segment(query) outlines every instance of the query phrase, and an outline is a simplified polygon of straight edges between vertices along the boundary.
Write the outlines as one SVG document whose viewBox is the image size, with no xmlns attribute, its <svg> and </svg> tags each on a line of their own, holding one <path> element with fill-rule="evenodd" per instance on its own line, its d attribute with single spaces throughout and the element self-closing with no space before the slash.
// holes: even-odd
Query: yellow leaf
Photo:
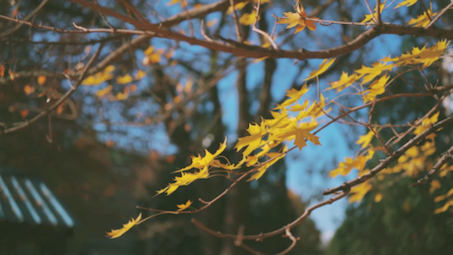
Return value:
<svg viewBox="0 0 453 255">
<path fill-rule="evenodd" d="M 295 7 L 296 13 L 288 12 L 284 12 L 284 17 L 280 19 L 277 23 L 278 24 L 287 24 L 289 25 L 285 28 L 289 28 L 296 27 L 295 34 L 302 31 L 307 27 L 314 32 L 316 29 L 315 21 L 313 20 L 309 20 L 307 19 L 308 17 L 302 5 L 296 5 Z"/>
<path fill-rule="evenodd" d="M 342 74 L 339 81 L 337 81 L 329 83 L 331 86 L 330 88 L 326 89 L 327 90 L 336 89 L 337 92 L 339 92 L 348 87 L 358 80 L 359 79 L 356 74 L 353 74 L 349 76 L 346 72 L 342 72 Z"/>
<path fill-rule="evenodd" d="M 453 206 L 453 199 L 451 200 L 450 200 L 442 207 L 435 210 L 434 213 L 436 214 L 447 211 L 450 206 Z"/>
<path fill-rule="evenodd" d="M 117 77 L 116 81 L 118 82 L 116 83 L 122 84 L 126 84 L 132 82 L 133 80 L 132 76 L 129 74 L 127 74 L 124 76 Z"/>
<path fill-rule="evenodd" d="M 319 69 L 314 71 L 310 73 L 309 77 L 303 80 L 306 81 L 311 79 L 322 74 L 323 73 L 334 63 L 335 59 L 334 57 L 333 59 L 327 60 L 329 59 L 324 59 L 324 60 L 319 67 Z"/>
<path fill-rule="evenodd" d="M 394 9 L 395 9 L 405 6 L 411 6 L 418 2 L 418 0 L 405 0 L 403 1 L 397 5 Z"/>
<path fill-rule="evenodd" d="M 203 158 L 200 154 L 196 157 L 192 156 L 192 164 L 186 167 L 176 171 L 174 172 L 181 172 L 189 170 L 195 168 L 202 170 L 203 169 L 207 169 L 213 163 L 214 159 L 218 156 L 225 150 L 226 146 L 227 139 L 225 138 L 224 142 L 220 144 L 219 149 L 213 154 L 212 154 L 207 150 L 205 150 L 205 155 Z"/>
<path fill-rule="evenodd" d="M 107 87 L 96 92 L 95 95 L 100 98 L 102 98 L 109 93 L 112 89 L 113 88 L 112 85 L 111 85 L 107 86 Z"/>
<path fill-rule="evenodd" d="M 245 25 L 250 25 L 254 24 L 256 18 L 256 14 L 252 12 L 253 13 L 244 13 L 241 17 L 240 16 L 239 23 Z"/>
<path fill-rule="evenodd" d="M 437 189 L 441 188 L 441 183 L 437 180 L 433 180 L 431 183 L 429 192 L 432 193 Z"/>
<path fill-rule="evenodd" d="M 102 71 L 88 77 L 82 81 L 82 85 L 89 86 L 95 86 L 100 84 L 113 78 L 113 74 L 112 73 L 115 69 L 116 68 L 112 65 L 111 65 L 107 67 Z"/>
<path fill-rule="evenodd" d="M 275 108 L 276 109 L 281 109 L 294 103 L 298 101 L 302 96 L 306 94 L 309 90 L 307 87 L 307 84 L 304 84 L 300 90 L 296 90 L 294 87 L 293 89 L 285 91 L 287 92 L 286 96 L 289 97 L 289 98 Z"/>
<path fill-rule="evenodd" d="M 271 160 L 259 168 L 256 173 L 251 176 L 247 181 L 257 180 L 262 177 L 262 176 L 270 166 L 271 166 L 286 155 L 285 153 L 278 153 L 278 156 L 271 155 L 272 160 Z M 286 147 L 285 149 L 282 151 L 286 151 Z"/>
<path fill-rule="evenodd" d="M 368 67 L 364 66 L 363 65 L 361 69 L 354 71 L 358 74 L 358 78 L 362 78 L 362 85 L 367 83 L 371 81 L 381 74 L 385 71 L 392 71 L 394 64 L 389 64 L 382 62 L 377 62 L 372 64 L 372 67 Z"/>
<path fill-rule="evenodd" d="M 235 147 L 237 151 L 241 150 L 242 148 L 247 147 L 243 154 L 244 157 L 248 155 L 258 148 L 260 144 L 262 136 L 266 133 L 265 127 L 263 123 L 261 123 L 261 125 L 254 123 L 256 124 L 249 124 L 249 129 L 248 127 L 247 132 L 251 135 L 245 137 L 239 138 L 237 143 Z"/>
<path fill-rule="evenodd" d="M 35 90 L 35 87 L 31 86 L 27 84 L 27 85 L 24 86 L 24 93 L 27 95 L 29 95 L 35 92 L 36 88 Z"/>
<path fill-rule="evenodd" d="M 15 80 L 15 78 L 19 77 L 18 73 L 15 72 L 10 69 L 9 72 L 9 74 L 11 81 Z"/>
<path fill-rule="evenodd" d="M 119 92 L 116 96 L 116 100 L 120 101 L 125 100 L 127 99 L 129 95 L 129 91 L 127 87 L 126 89 L 125 87 L 124 92 Z"/>
<path fill-rule="evenodd" d="M 381 201 L 383 197 L 384 196 L 380 193 L 377 193 L 374 198 L 374 201 L 377 203 Z"/>
<path fill-rule="evenodd" d="M 146 74 L 146 72 L 141 70 L 138 70 L 135 76 L 134 77 L 135 80 L 139 80 L 143 78 Z"/>
<path fill-rule="evenodd" d="M 355 144 L 362 144 L 362 149 L 368 146 L 375 135 L 373 131 L 369 131 L 366 135 L 360 136 L 359 140 L 355 142 L 357 143 Z"/>
<path fill-rule="evenodd" d="M 362 23 L 366 23 L 371 21 L 377 18 L 377 9 L 375 6 L 374 11 L 374 13 L 373 14 L 369 14 L 365 15 L 365 19 L 360 22 Z M 382 12 L 385 8 L 385 0 L 383 4 L 382 2 L 380 5 L 380 13 L 382 13 Z"/>
<path fill-rule="evenodd" d="M 37 82 L 39 85 L 43 85 L 46 81 L 46 76 L 38 76 L 37 78 Z"/>
<path fill-rule="evenodd" d="M 453 189 L 450 189 L 446 194 L 439 196 L 437 196 L 434 200 L 434 202 L 438 202 L 443 200 L 447 198 L 452 195 L 453 195 Z"/>
<path fill-rule="evenodd" d="M 257 63 L 263 61 L 268 58 L 270 57 L 265 56 L 267 57 L 258 58 L 253 60 L 252 63 Z"/>
<path fill-rule="evenodd" d="M 430 3 L 430 9 L 422 14 L 417 16 L 417 18 L 413 18 L 409 21 L 408 25 L 412 25 L 418 27 L 424 27 L 428 25 L 431 21 L 430 17 L 433 17 L 437 15 L 437 12 L 433 13 L 432 7 L 432 3 Z"/>
<path fill-rule="evenodd" d="M 134 226 L 140 223 L 141 217 L 142 219 L 142 214 L 140 213 L 138 217 L 135 219 L 132 218 L 127 224 L 123 224 L 123 226 L 121 229 L 111 230 L 111 232 L 107 232 L 108 237 L 109 237 L 112 239 L 117 238 L 121 236 L 130 229 Z"/>
<path fill-rule="evenodd" d="M 372 189 L 372 185 L 368 182 L 364 182 L 351 188 L 350 194 L 351 194 L 348 201 L 350 202 L 348 203 L 359 202 L 360 202 L 366 194 L 367 193 Z"/>
<path fill-rule="evenodd" d="M 180 4 L 182 8 L 183 7 L 186 7 L 188 4 L 189 3 L 185 0 L 171 0 L 168 4 L 167 2 L 167 6 L 171 6 L 176 4 Z"/>
<path fill-rule="evenodd" d="M 385 91 L 385 87 L 390 77 L 387 75 L 383 76 L 378 80 L 375 80 L 369 87 L 369 89 L 362 92 L 364 103 L 374 101 L 377 96 L 383 94 Z"/>
<path fill-rule="evenodd" d="M 161 61 L 161 55 L 164 54 L 165 50 L 161 49 L 155 50 L 153 46 L 149 46 L 144 52 L 145 57 L 144 58 L 142 61 L 142 64 L 148 66 L 146 65 L 150 65 L 152 63 L 157 63 Z"/>
<path fill-rule="evenodd" d="M 177 211 L 182 211 L 188 208 L 192 203 L 191 199 L 190 201 L 189 199 L 185 204 L 181 204 L 177 205 L 178 209 Z"/>
<path fill-rule="evenodd" d="M 206 23 L 207 28 L 208 27 L 211 27 L 218 23 L 218 19 L 217 18 L 212 20 L 211 20 Z"/>
</svg>

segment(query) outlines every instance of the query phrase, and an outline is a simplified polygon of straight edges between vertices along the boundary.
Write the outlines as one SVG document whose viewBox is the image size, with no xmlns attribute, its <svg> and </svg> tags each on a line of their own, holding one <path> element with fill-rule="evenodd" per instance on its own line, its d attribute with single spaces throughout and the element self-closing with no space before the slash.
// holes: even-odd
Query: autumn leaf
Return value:
<svg viewBox="0 0 453 255">
<path fill-rule="evenodd" d="M 96 86 L 100 84 L 113 78 L 113 74 L 112 74 L 115 69 L 116 68 L 112 65 L 111 65 L 107 67 L 102 71 L 90 76 L 83 80 L 81 85 L 90 86 Z"/>
<path fill-rule="evenodd" d="M 397 5 L 394 9 L 395 9 L 405 6 L 411 6 L 418 2 L 418 0 L 405 0 L 403 1 Z"/>
<path fill-rule="evenodd" d="M 376 6 L 374 9 L 374 13 L 372 14 L 367 14 L 365 15 L 365 19 L 360 22 L 362 23 L 366 23 L 371 21 L 377 18 L 377 9 Z M 384 2 L 380 4 L 380 13 L 382 13 L 382 12 L 385 8 L 385 0 Z"/>
<path fill-rule="evenodd" d="M 311 79 L 322 74 L 323 73 L 334 63 L 335 59 L 334 57 L 333 59 L 327 60 L 329 59 L 324 59 L 324 60 L 319 67 L 319 69 L 314 71 L 310 73 L 309 77 L 303 80 L 306 81 Z"/>
<path fill-rule="evenodd" d="M 113 86 L 111 85 L 107 86 L 106 88 L 99 90 L 96 92 L 95 93 L 96 96 L 100 98 L 102 98 L 106 95 L 112 90 Z"/>
<path fill-rule="evenodd" d="M 139 80 L 143 78 L 146 74 L 146 72 L 142 70 L 138 70 L 134 77 L 135 80 Z"/>
<path fill-rule="evenodd" d="M 336 90 L 337 92 L 341 92 L 344 89 L 348 87 L 358 80 L 359 78 L 356 74 L 348 75 L 348 73 L 344 72 L 342 72 L 342 76 L 341 74 L 340 80 L 329 83 L 330 86 L 331 84 L 331 87 L 325 90 L 337 89 Z"/>
<path fill-rule="evenodd" d="M 374 201 L 377 203 L 381 201 L 383 197 L 382 193 L 377 193 L 374 198 Z"/>
<path fill-rule="evenodd" d="M 373 131 L 369 131 L 366 135 L 360 136 L 358 141 L 356 141 L 356 144 L 362 144 L 362 149 L 368 146 L 373 138 L 374 138 L 375 134 Z"/>
<path fill-rule="evenodd" d="M 385 91 L 385 87 L 390 77 L 388 75 L 384 75 L 386 76 L 382 76 L 379 80 L 374 81 L 369 87 L 370 88 L 362 92 L 364 103 L 374 101 L 377 96 L 383 94 Z"/>
<path fill-rule="evenodd" d="M 254 24 L 254 23 L 256 19 L 256 14 L 254 13 L 244 13 L 239 20 L 239 23 L 245 25 L 250 25 Z"/>
<path fill-rule="evenodd" d="M 206 21 L 206 26 L 209 27 L 211 27 L 217 24 L 218 23 L 218 19 L 215 19 L 211 20 L 207 22 Z"/>
<path fill-rule="evenodd" d="M 446 203 L 445 203 L 443 207 L 437 209 L 433 212 L 436 214 L 447 211 L 450 206 L 453 206 L 453 199 L 451 200 L 450 200 Z"/>
<path fill-rule="evenodd" d="M 166 50 L 162 49 L 155 50 L 153 46 L 149 46 L 144 52 L 145 57 L 144 58 L 142 61 L 142 64 L 146 66 L 150 65 L 152 63 L 157 63 L 161 61 L 161 55 L 163 55 L 165 51 Z"/>
<path fill-rule="evenodd" d="M 334 169 L 329 172 L 329 177 L 335 177 L 340 174 L 344 176 L 348 174 L 352 169 L 356 169 L 360 172 L 361 171 L 365 168 L 366 162 L 372 158 L 373 158 L 375 151 L 370 149 L 367 154 L 365 157 L 365 155 L 361 155 L 355 158 L 355 159 L 351 157 L 346 157 L 344 162 L 340 162 L 338 168 Z"/>
<path fill-rule="evenodd" d="M 141 217 L 142 219 L 142 214 L 140 213 L 136 219 L 132 218 L 131 219 L 128 223 L 122 225 L 124 226 L 121 229 L 111 230 L 111 232 L 107 232 L 107 236 L 111 238 L 112 239 L 117 238 L 121 236 L 129 230 L 134 226 L 140 223 Z"/>
<path fill-rule="evenodd" d="M 434 124 L 438 121 L 439 112 L 437 112 L 434 114 L 429 118 L 427 118 L 423 119 L 421 123 L 416 127 L 413 133 L 413 134 L 418 135 L 422 133 L 428 129 Z"/>
<path fill-rule="evenodd" d="M 133 80 L 132 76 L 129 74 L 125 74 L 127 75 L 121 76 L 116 78 L 117 83 L 122 84 L 126 84 L 132 82 Z"/>
<path fill-rule="evenodd" d="M 191 199 L 190 201 L 189 199 L 185 204 L 181 204 L 177 205 L 178 209 L 177 211 L 182 211 L 188 208 L 189 208 L 192 203 Z"/>
<path fill-rule="evenodd" d="M 27 84 L 27 85 L 24 86 L 24 93 L 27 95 L 29 95 L 35 92 L 36 88 L 35 90 L 35 87 L 31 86 Z"/>
<path fill-rule="evenodd" d="M 171 6 L 176 4 L 180 4 L 183 8 L 187 6 L 188 4 L 187 0 L 171 0 L 168 4 L 167 2 L 167 6 Z"/>
<path fill-rule="evenodd" d="M 37 78 L 37 82 L 39 85 L 43 85 L 46 81 L 46 76 L 38 76 Z"/>
<path fill-rule="evenodd" d="M 29 114 L 29 110 L 27 109 L 22 109 L 24 110 L 20 110 L 20 112 L 19 112 L 21 116 L 21 117 L 25 119 L 28 115 Z"/>
<path fill-rule="evenodd" d="M 287 99 L 275 108 L 276 109 L 281 109 L 286 107 L 296 102 L 304 95 L 309 91 L 309 88 L 307 88 L 307 84 L 304 84 L 301 88 L 300 90 L 293 88 L 291 90 L 287 90 L 286 92 L 286 96 L 290 98 Z"/>
<path fill-rule="evenodd" d="M 5 67 L 4 65 L 0 65 L 0 77 L 4 78 L 2 77 L 4 77 Z"/>
<path fill-rule="evenodd" d="M 350 191 L 349 203 L 360 202 L 367 193 L 372 189 L 372 185 L 368 182 L 365 182 L 358 185 L 352 187 Z"/>
<path fill-rule="evenodd" d="M 440 189 L 441 188 L 441 184 L 439 180 L 433 180 L 430 185 L 430 189 L 429 192 L 432 193 L 437 189 Z"/>
<path fill-rule="evenodd" d="M 413 18 L 409 21 L 408 25 L 412 25 L 418 27 L 424 27 L 428 25 L 431 21 L 431 18 L 437 15 L 437 11 L 433 13 L 432 7 L 432 3 L 430 3 L 430 9 L 425 12 L 422 14 L 417 16 L 417 18 Z"/>
<path fill-rule="evenodd" d="M 301 5 L 295 5 L 295 7 L 296 13 L 290 12 L 284 12 L 284 17 L 283 17 L 276 23 L 279 24 L 288 24 L 286 28 L 288 29 L 291 28 L 296 27 L 295 34 L 296 34 L 302 31 L 307 27 L 311 30 L 314 31 L 316 30 L 315 20 L 310 19 L 307 18 L 309 18 L 306 13 L 304 7 Z"/>
<path fill-rule="evenodd" d="M 247 181 L 257 180 L 260 178 L 261 178 L 268 168 L 274 164 L 279 160 L 283 158 L 286 154 L 284 153 L 268 153 L 267 156 L 271 159 L 259 168 L 258 167 L 257 172 L 252 175 Z M 285 151 L 287 150 L 285 147 L 283 151 Z"/>
</svg>

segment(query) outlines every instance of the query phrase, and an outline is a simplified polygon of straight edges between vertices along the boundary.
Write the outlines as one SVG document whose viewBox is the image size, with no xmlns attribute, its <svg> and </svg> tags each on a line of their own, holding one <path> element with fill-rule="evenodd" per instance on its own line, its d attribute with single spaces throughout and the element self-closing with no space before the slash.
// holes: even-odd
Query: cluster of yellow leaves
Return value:
<svg viewBox="0 0 453 255">
<path fill-rule="evenodd" d="M 441 208 L 436 209 L 434 213 L 438 214 L 439 213 L 447 211 L 450 206 L 453 206 L 453 198 L 449 198 L 451 199 L 445 203 L 444 206 L 440 207 Z M 445 195 L 437 196 L 434 201 L 437 202 L 441 201 L 452 196 L 453 194 L 453 189 L 450 189 Z"/>
<path fill-rule="evenodd" d="M 101 99 L 105 97 L 105 96 L 109 96 L 110 101 L 121 101 L 127 99 L 129 95 L 129 92 L 133 92 L 137 90 L 137 85 L 135 84 L 131 84 L 124 88 L 122 92 L 118 92 L 116 95 L 112 95 L 111 90 L 112 92 L 113 87 L 112 85 L 108 85 L 108 86 L 102 89 L 95 92 L 96 96 Z M 134 77 L 133 77 L 129 74 L 123 75 L 125 76 L 120 76 L 116 78 L 116 83 L 123 85 L 125 85 L 138 80 L 142 79 L 146 74 L 146 72 L 142 70 L 138 70 Z"/>
<path fill-rule="evenodd" d="M 147 66 L 153 63 L 153 64 L 157 63 L 161 61 L 161 56 L 164 54 L 165 50 L 163 49 L 159 49 L 155 50 L 153 46 L 149 46 L 144 52 L 145 57 L 143 58 L 142 63 L 143 65 Z"/>
<path fill-rule="evenodd" d="M 288 29 L 291 28 L 296 27 L 295 34 L 300 32 L 304 30 L 307 26 L 310 30 L 315 31 L 316 29 L 315 18 L 309 18 L 303 6 L 299 4 L 298 4 L 294 6 L 296 13 L 290 12 L 284 12 L 284 17 L 280 19 L 277 23 L 278 24 L 288 24 L 286 28 Z"/>
<path fill-rule="evenodd" d="M 369 160 L 373 158 L 375 151 L 372 149 L 370 149 L 366 151 L 367 153 L 365 157 L 365 155 L 361 155 L 355 158 L 355 159 L 350 157 L 346 157 L 344 162 L 340 162 L 339 167 L 330 171 L 329 174 L 330 177 L 334 177 L 340 174 L 344 176 L 348 174 L 353 169 L 355 169 L 359 171 L 359 175 L 363 174 L 366 163 Z"/>
<path fill-rule="evenodd" d="M 206 150 L 205 151 L 205 156 L 198 155 L 197 157 L 192 157 L 192 164 L 188 166 L 177 171 L 182 175 L 174 178 L 175 182 L 170 184 L 166 187 L 158 191 L 157 190 L 157 195 L 165 192 L 168 196 L 181 186 L 186 186 L 196 180 L 209 178 L 209 167 L 217 167 L 222 165 L 216 158 L 225 150 L 226 146 L 226 140 L 221 144 L 219 149 L 213 154 Z M 193 169 L 197 169 L 193 172 L 186 172 Z"/>
<path fill-rule="evenodd" d="M 215 167 L 217 172 L 224 171 L 228 175 L 230 171 L 234 171 L 245 165 L 248 167 L 255 167 L 256 171 L 248 180 L 258 180 L 266 171 L 271 166 L 286 155 L 288 150 L 285 146 L 279 151 L 275 151 L 275 148 L 285 142 L 293 142 L 300 149 L 306 146 L 308 141 L 316 145 L 320 145 L 318 136 L 312 134 L 313 130 L 318 126 L 317 118 L 324 115 L 325 100 L 321 93 L 319 102 L 314 101 L 310 103 L 307 99 L 301 106 L 298 102 L 309 90 L 306 84 L 300 90 L 294 89 L 287 91 L 287 99 L 271 111 L 272 119 L 262 119 L 260 123 L 256 123 L 250 124 L 247 130 L 249 135 L 239 138 L 235 147 L 237 151 L 242 151 L 242 159 L 237 164 L 223 163 L 217 158 L 226 149 L 226 141 L 220 145 L 220 148 L 213 154 L 206 150 L 204 156 L 199 155 L 192 158 L 192 164 L 177 171 L 182 175 L 174 177 L 174 182 L 169 184 L 164 188 L 158 191 L 157 194 L 165 193 L 168 195 L 172 193 L 181 186 L 186 186 L 196 180 L 209 178 L 211 176 L 210 169 Z M 311 118 L 310 122 L 305 118 Z"/>
<path fill-rule="evenodd" d="M 116 68 L 112 65 L 111 65 L 107 67 L 102 71 L 88 77 L 82 81 L 81 85 L 90 86 L 96 86 L 113 78 L 113 72 L 115 69 Z"/>
<path fill-rule="evenodd" d="M 438 112 L 434 114 L 429 118 L 424 118 L 420 124 L 416 127 L 413 133 L 416 135 L 418 135 L 422 133 L 428 129 L 434 124 L 438 121 L 439 112 Z"/>
<path fill-rule="evenodd" d="M 417 47 L 414 47 L 411 52 L 393 58 L 389 57 L 386 57 L 372 64 L 371 67 L 363 66 L 351 75 L 343 72 L 339 80 L 329 83 L 331 87 L 326 90 L 336 89 L 339 92 L 347 88 L 355 83 L 358 83 L 362 86 L 371 83 L 360 92 L 363 98 L 365 103 L 368 102 L 374 101 L 377 96 L 383 94 L 390 78 L 388 74 L 390 72 L 395 68 L 404 66 L 421 64 L 423 68 L 425 68 L 431 65 L 440 58 L 446 49 L 450 42 L 446 40 L 443 40 L 430 47 L 425 46 L 421 49 Z"/>
</svg>

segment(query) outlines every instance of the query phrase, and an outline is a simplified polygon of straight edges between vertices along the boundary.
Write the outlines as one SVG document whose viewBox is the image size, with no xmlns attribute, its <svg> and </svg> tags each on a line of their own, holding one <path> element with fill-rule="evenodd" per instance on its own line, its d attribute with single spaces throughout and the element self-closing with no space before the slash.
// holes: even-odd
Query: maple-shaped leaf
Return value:
<svg viewBox="0 0 453 255">
<path fill-rule="evenodd" d="M 134 226 L 140 223 L 141 217 L 142 219 L 142 214 L 140 213 L 138 217 L 136 219 L 132 218 L 126 225 L 125 223 L 121 229 L 111 230 L 111 232 L 107 232 L 108 237 L 109 237 L 112 239 L 117 238 L 121 236 L 126 232 L 132 228 Z"/>
<path fill-rule="evenodd" d="M 377 18 L 377 9 L 375 6 L 374 11 L 374 13 L 372 14 L 367 14 L 365 15 L 365 19 L 360 22 L 362 23 L 366 23 L 371 21 Z M 385 0 L 384 2 L 380 4 L 380 13 L 382 13 L 382 11 L 386 8 L 385 5 Z"/>
<path fill-rule="evenodd" d="M 417 18 L 413 18 L 409 21 L 408 25 L 412 25 L 418 27 L 424 27 L 428 25 L 431 21 L 431 17 L 433 17 L 437 15 L 437 12 L 433 13 L 432 7 L 432 3 L 430 3 L 430 9 L 425 12 L 422 14 L 417 16 Z"/>
<path fill-rule="evenodd" d="M 363 66 L 362 67 L 362 68 L 355 71 L 357 73 L 358 77 L 358 78 L 362 78 L 362 85 L 367 83 L 371 81 L 381 74 L 385 71 L 390 71 L 394 68 L 394 64 L 389 64 L 382 62 L 375 62 L 377 63 L 373 63 L 371 67 Z"/>
<path fill-rule="evenodd" d="M 219 149 L 213 154 L 212 154 L 207 150 L 205 150 L 205 155 L 203 158 L 200 154 L 196 157 L 192 157 L 192 161 L 191 165 L 190 165 L 174 172 L 180 172 L 187 171 L 194 168 L 201 169 L 203 169 L 209 167 L 213 163 L 214 159 L 224 151 L 226 147 L 227 139 L 225 138 L 224 142 L 220 144 Z"/>
<path fill-rule="evenodd" d="M 283 17 L 276 23 L 279 24 L 288 24 L 286 28 L 291 28 L 296 27 L 295 34 L 296 34 L 302 31 L 307 27 L 311 30 L 314 31 L 316 30 L 316 26 L 314 18 L 310 19 L 307 15 L 303 6 L 298 4 L 299 5 L 295 5 L 295 9 L 296 13 L 290 12 L 284 12 L 284 17 Z"/>
<path fill-rule="evenodd" d="M 324 60 L 320 65 L 318 70 L 315 70 L 308 75 L 310 76 L 303 80 L 306 81 L 311 79 L 322 74 L 323 73 L 334 63 L 335 59 L 334 57 L 333 59 L 327 60 L 329 59 L 324 59 Z"/>
<path fill-rule="evenodd" d="M 238 141 L 235 147 L 237 151 L 241 150 L 242 148 L 247 147 L 245 151 L 243 153 L 243 157 L 250 155 L 254 150 L 258 148 L 261 142 L 262 136 L 267 133 L 266 132 L 265 126 L 262 122 L 261 124 L 254 123 L 256 124 L 249 124 L 249 129 L 248 127 L 247 131 L 250 135 L 251 136 L 247 136 L 239 138 L 238 137 Z"/>
<path fill-rule="evenodd" d="M 326 89 L 327 90 L 336 89 L 337 92 L 341 92 L 344 89 L 348 87 L 358 80 L 359 78 L 356 74 L 348 75 L 348 73 L 344 72 L 342 72 L 342 74 L 340 78 L 340 80 L 329 83 L 330 86 L 331 84 L 331 87 Z"/>
<path fill-rule="evenodd" d="M 355 144 L 362 144 L 362 149 L 368 146 L 373 138 L 374 138 L 375 134 L 373 131 L 369 131 L 366 135 L 360 136 L 359 140 L 355 142 L 357 143 Z"/>
<path fill-rule="evenodd" d="M 192 203 L 191 199 L 190 201 L 189 199 L 185 204 L 181 204 L 177 205 L 178 209 L 177 211 L 182 211 L 190 207 Z"/>
<path fill-rule="evenodd" d="M 405 0 L 403 1 L 397 5 L 394 9 L 395 9 L 405 6 L 411 6 L 418 2 L 418 0 Z"/>
<path fill-rule="evenodd" d="M 258 171 L 250 177 L 247 181 L 257 180 L 260 178 L 261 178 L 268 168 L 274 164 L 279 160 L 285 157 L 286 153 L 284 153 L 287 149 L 285 146 L 282 153 L 268 153 L 267 156 L 272 160 L 270 160 L 262 166 L 256 170 Z"/>
<path fill-rule="evenodd" d="M 388 75 L 382 76 L 379 80 L 375 80 L 369 87 L 370 88 L 362 92 L 364 103 L 374 101 L 377 96 L 383 94 L 385 91 L 385 87 L 390 77 Z"/>
<path fill-rule="evenodd" d="M 276 109 L 281 109 L 286 107 L 296 102 L 304 95 L 309 91 L 309 88 L 307 88 L 307 84 L 304 84 L 301 88 L 300 90 L 293 88 L 291 90 L 287 90 L 286 96 L 289 98 L 287 99 L 275 108 Z"/>
<path fill-rule="evenodd" d="M 350 192 L 349 203 L 358 202 L 360 202 L 367 193 L 372 189 L 372 185 L 368 182 L 364 182 L 351 188 Z"/>
</svg>

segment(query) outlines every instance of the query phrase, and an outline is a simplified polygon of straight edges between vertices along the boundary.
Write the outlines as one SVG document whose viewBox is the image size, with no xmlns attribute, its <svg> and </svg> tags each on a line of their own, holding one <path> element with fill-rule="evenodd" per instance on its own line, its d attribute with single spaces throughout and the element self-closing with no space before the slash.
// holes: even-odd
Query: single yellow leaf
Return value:
<svg viewBox="0 0 453 255">
<path fill-rule="evenodd" d="M 129 74 L 127 74 L 123 76 L 117 77 L 116 81 L 118 82 L 116 83 L 122 84 L 126 84 L 132 82 L 133 80 L 132 76 Z"/>
<path fill-rule="evenodd" d="M 372 189 L 372 185 L 368 182 L 364 182 L 351 188 L 350 194 L 351 194 L 348 201 L 350 202 L 348 203 L 359 202 L 360 202 L 367 193 Z"/>
<path fill-rule="evenodd" d="M 112 239 L 117 238 L 121 236 L 126 232 L 132 228 L 134 226 L 140 223 L 141 217 L 142 219 L 142 214 L 140 213 L 138 217 L 136 219 L 132 218 L 131 219 L 128 223 L 122 225 L 124 226 L 121 229 L 111 230 L 111 232 L 107 232 L 107 236 L 111 238 Z"/>
<path fill-rule="evenodd" d="M 187 0 L 171 0 L 168 4 L 167 2 L 167 6 L 171 6 L 176 4 L 180 4 L 183 8 L 187 6 L 188 4 Z"/>
<path fill-rule="evenodd" d="M 411 6 L 418 2 L 418 0 L 405 0 L 403 1 L 397 5 L 394 9 L 395 9 L 405 6 Z"/>
<path fill-rule="evenodd" d="M 192 203 L 191 199 L 190 201 L 189 199 L 185 204 L 181 204 L 177 205 L 178 209 L 177 211 L 182 211 L 188 208 Z"/>
<path fill-rule="evenodd" d="M 377 203 L 381 201 L 383 197 L 384 196 L 380 193 L 377 193 L 374 198 L 374 201 Z"/>
<path fill-rule="evenodd" d="M 256 15 L 253 11 L 252 13 L 245 13 L 240 17 L 239 22 L 241 24 L 246 25 L 250 25 L 254 24 L 254 23 L 256 19 Z"/>
<path fill-rule="evenodd" d="M 369 131 L 366 135 L 360 136 L 359 140 L 355 142 L 357 143 L 355 144 L 362 144 L 362 149 L 368 146 L 375 135 L 373 131 Z"/>
<path fill-rule="evenodd" d="M 323 73 L 334 63 L 335 59 L 334 57 L 333 59 L 327 60 L 329 59 L 324 59 L 324 60 L 319 67 L 319 69 L 314 71 L 310 73 L 309 77 L 303 80 L 306 81 L 311 79 L 322 74 Z"/>
<path fill-rule="evenodd" d="M 96 92 L 95 93 L 96 96 L 100 98 L 102 98 L 109 93 L 112 89 L 113 88 L 112 85 L 107 86 L 106 88 L 99 90 Z"/>
<path fill-rule="evenodd" d="M 430 9 L 425 12 L 422 14 L 417 16 L 417 18 L 413 18 L 409 21 L 408 25 L 412 25 L 418 27 L 424 27 L 428 25 L 431 21 L 430 17 L 434 17 L 437 15 L 437 11 L 433 13 L 432 7 L 432 3 L 430 3 Z"/>
<path fill-rule="evenodd" d="M 437 189 L 441 188 L 441 184 L 439 180 L 433 180 L 431 183 L 429 192 L 432 193 Z"/>
<path fill-rule="evenodd" d="M 139 80 L 143 78 L 146 74 L 146 72 L 142 70 L 138 70 L 134 77 L 135 80 Z"/>
</svg>

